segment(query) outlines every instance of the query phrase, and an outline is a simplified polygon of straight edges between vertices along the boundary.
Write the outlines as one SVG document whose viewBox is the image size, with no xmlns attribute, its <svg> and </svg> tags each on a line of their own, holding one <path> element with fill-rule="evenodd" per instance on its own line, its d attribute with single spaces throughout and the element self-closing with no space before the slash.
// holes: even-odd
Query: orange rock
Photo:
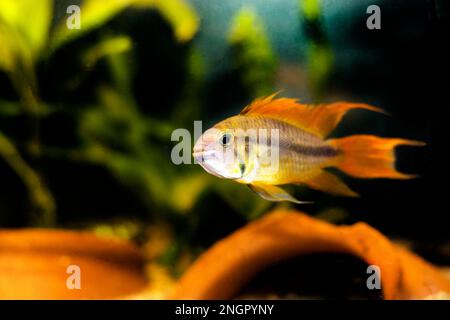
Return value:
<svg viewBox="0 0 450 320">
<path fill-rule="evenodd" d="M 280 261 L 307 254 L 318 253 L 340 253 L 353 255 L 363 260 L 370 265 L 378 265 L 381 271 L 381 283 L 385 299 L 420 299 L 443 293 L 450 294 L 450 281 L 441 274 L 439 270 L 414 254 L 393 244 L 382 234 L 365 223 L 358 223 L 352 226 L 336 226 L 295 211 L 277 210 L 256 221 L 252 222 L 216 244 L 199 258 L 187 271 L 180 280 L 170 298 L 177 299 L 231 299 L 257 274 L 264 269 Z"/>
<path fill-rule="evenodd" d="M 144 272 L 144 260 L 139 250 L 129 243 L 117 240 L 99 238 L 90 233 L 67 231 L 61 231 L 38 229 L 26 229 L 22 230 L 0 230 L 0 299 L 96 299 L 117 298 L 137 292 L 146 287 L 146 280 Z M 71 275 L 66 272 L 69 265 L 76 265 L 80 267 L 80 289 L 69 289 L 66 284 L 67 278 Z"/>
</svg>

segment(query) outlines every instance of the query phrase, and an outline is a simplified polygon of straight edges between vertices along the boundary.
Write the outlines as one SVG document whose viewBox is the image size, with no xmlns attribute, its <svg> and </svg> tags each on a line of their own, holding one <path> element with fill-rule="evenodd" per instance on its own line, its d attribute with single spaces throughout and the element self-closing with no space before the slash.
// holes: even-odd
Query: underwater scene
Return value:
<svg viewBox="0 0 450 320">
<path fill-rule="evenodd" d="M 450 236 L 448 220 L 448 156 L 450 105 L 449 84 L 450 58 L 450 3 L 445 0 L 71 0 L 0 0 L 0 300 L 28 299 L 228 300 L 450 300 Z M 249 315 L 272 313 L 269 304 L 233 310 Z M 191 309 L 183 304 L 174 314 L 206 316 L 208 309 Z"/>
</svg>

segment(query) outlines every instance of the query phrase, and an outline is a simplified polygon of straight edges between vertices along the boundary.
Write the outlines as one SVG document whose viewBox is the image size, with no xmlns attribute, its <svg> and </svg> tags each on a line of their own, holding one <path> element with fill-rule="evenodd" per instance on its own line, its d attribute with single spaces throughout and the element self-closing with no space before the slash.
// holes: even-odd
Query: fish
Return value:
<svg viewBox="0 0 450 320">
<path fill-rule="evenodd" d="M 195 143 L 193 150 L 193 159 L 207 172 L 220 178 L 230 179 L 247 186 L 263 198 L 270 201 L 288 201 L 296 203 L 307 203 L 299 200 L 282 188 L 283 185 L 305 185 L 312 189 L 339 196 L 355 197 L 360 196 L 327 168 L 336 168 L 350 177 L 369 179 L 377 178 L 400 179 L 410 179 L 417 176 L 398 172 L 395 167 L 395 148 L 400 145 L 415 146 L 424 146 L 424 142 L 400 138 L 386 138 L 368 134 L 352 135 L 340 138 L 328 138 L 346 113 L 356 108 L 386 114 L 384 110 L 364 103 L 338 102 L 317 105 L 303 104 L 293 98 L 278 97 L 274 94 L 269 96 L 256 99 L 242 110 L 239 114 L 228 118 L 218 123 L 204 132 Z"/>
</svg>

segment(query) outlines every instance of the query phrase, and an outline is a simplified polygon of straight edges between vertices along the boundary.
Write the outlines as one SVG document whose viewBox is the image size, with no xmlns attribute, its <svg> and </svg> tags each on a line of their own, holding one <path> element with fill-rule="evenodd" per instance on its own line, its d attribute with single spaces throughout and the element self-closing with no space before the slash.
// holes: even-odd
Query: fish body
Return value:
<svg viewBox="0 0 450 320">
<path fill-rule="evenodd" d="M 282 184 L 288 184 L 296 182 L 299 178 L 306 181 L 314 172 L 317 167 L 332 159 L 337 154 L 337 150 L 322 139 L 311 133 L 288 123 L 275 119 L 264 117 L 255 117 L 237 116 L 231 118 L 227 121 L 221 123 L 217 128 L 239 128 L 246 132 L 255 128 L 268 128 L 267 134 L 268 138 L 266 144 L 267 148 L 270 148 L 270 141 L 269 137 L 273 129 L 279 131 L 279 162 L 280 164 L 278 170 L 275 174 L 269 170 L 258 161 L 262 155 L 262 151 L 258 152 L 255 150 L 265 150 L 264 145 L 261 149 L 258 141 L 250 141 L 250 148 L 255 148 L 247 151 L 252 155 L 256 155 L 251 159 L 260 165 L 246 165 L 246 171 L 235 181 L 247 184 L 253 183 Z"/>
<path fill-rule="evenodd" d="M 267 200 L 300 202 L 278 186 L 288 184 L 306 184 L 311 188 L 342 196 L 358 196 L 343 181 L 325 169 L 331 167 L 335 167 L 351 176 L 362 178 L 393 178 L 404 179 L 413 177 L 396 171 L 394 149 L 398 145 L 424 145 L 421 142 L 394 138 L 382 138 L 370 135 L 356 135 L 338 139 L 326 139 L 332 130 L 336 127 L 345 113 L 352 109 L 364 109 L 383 113 L 381 109 L 364 104 L 341 102 L 325 105 L 314 106 L 301 104 L 294 99 L 282 98 L 275 99 L 274 95 L 256 100 L 238 115 L 225 119 L 206 131 L 194 145 L 194 157 L 206 171 L 222 178 L 232 179 L 248 186 Z"/>
</svg>

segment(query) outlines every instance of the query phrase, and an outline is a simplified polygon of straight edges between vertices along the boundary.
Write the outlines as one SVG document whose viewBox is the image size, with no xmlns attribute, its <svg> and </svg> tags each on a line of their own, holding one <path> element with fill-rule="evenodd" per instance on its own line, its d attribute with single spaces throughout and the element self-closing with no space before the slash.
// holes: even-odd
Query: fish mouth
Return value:
<svg viewBox="0 0 450 320">
<path fill-rule="evenodd" d="M 206 172 L 219 178 L 224 178 L 226 177 L 222 175 L 217 172 L 214 168 L 210 166 L 205 162 L 201 163 L 199 162 L 200 165 Z"/>
<path fill-rule="evenodd" d="M 208 173 L 217 177 L 221 178 L 225 178 L 226 177 L 222 175 L 217 172 L 217 170 L 206 161 L 204 161 L 208 159 L 206 159 L 202 157 L 201 159 L 197 160 L 198 164 Z"/>
<path fill-rule="evenodd" d="M 192 154 L 197 163 L 208 173 L 217 177 L 221 178 L 225 178 L 223 175 L 219 174 L 215 168 L 207 162 L 209 161 L 207 160 L 211 160 L 216 158 L 216 153 L 218 153 L 214 150 L 205 150 L 203 149 L 197 150 L 195 148 Z"/>
</svg>

